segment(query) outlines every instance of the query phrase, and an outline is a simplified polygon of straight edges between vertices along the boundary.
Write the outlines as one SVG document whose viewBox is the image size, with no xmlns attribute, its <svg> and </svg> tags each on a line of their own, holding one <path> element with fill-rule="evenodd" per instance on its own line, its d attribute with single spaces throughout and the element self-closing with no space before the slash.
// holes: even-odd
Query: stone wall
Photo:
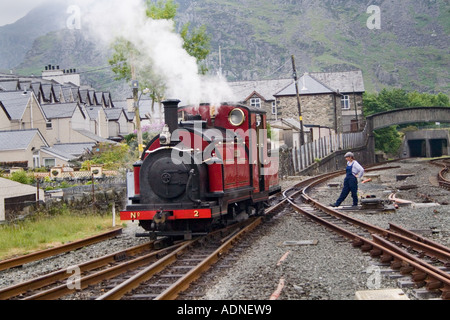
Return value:
<svg viewBox="0 0 450 320">
<path fill-rule="evenodd" d="M 303 125 L 309 125 L 313 124 L 332 128 L 342 133 L 342 112 L 340 100 L 338 98 L 335 94 L 322 94 L 320 95 L 303 95 L 300 97 L 303 120 Z M 290 118 L 297 119 L 299 118 L 298 104 L 296 96 L 282 96 L 284 97 L 279 97 L 282 115 L 279 117 L 286 119 Z"/>
</svg>

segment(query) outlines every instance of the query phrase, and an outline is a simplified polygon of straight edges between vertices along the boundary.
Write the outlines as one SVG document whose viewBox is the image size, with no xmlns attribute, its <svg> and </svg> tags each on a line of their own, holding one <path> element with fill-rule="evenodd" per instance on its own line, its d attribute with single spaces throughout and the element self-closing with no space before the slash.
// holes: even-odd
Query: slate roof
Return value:
<svg viewBox="0 0 450 320">
<path fill-rule="evenodd" d="M 11 118 L 11 120 L 21 120 L 26 109 L 28 103 L 31 97 L 31 93 L 25 94 L 21 91 L 7 92 L 0 92 L 0 100 L 5 109 Z"/>
<path fill-rule="evenodd" d="M 17 80 L 4 80 L 0 81 L 0 90 L 3 91 L 14 91 L 19 89 L 19 81 Z"/>
<path fill-rule="evenodd" d="M 327 94 L 336 93 L 335 90 L 322 83 L 310 75 L 306 73 L 298 80 L 299 95 L 303 95 L 322 94 Z M 296 95 L 296 90 L 294 81 L 289 85 L 274 95 L 277 96 L 289 96 Z"/>
<path fill-rule="evenodd" d="M 93 133 L 87 130 L 79 129 L 74 129 L 74 131 L 75 131 L 94 141 L 98 143 L 103 142 L 114 144 L 115 143 L 111 140 L 106 139 L 96 135 Z"/>
<path fill-rule="evenodd" d="M 124 111 L 123 109 L 119 108 L 108 108 L 104 109 L 105 112 L 108 120 L 110 120 L 115 121 L 120 119 L 120 117 Z"/>
<path fill-rule="evenodd" d="M 311 76 L 330 87 L 342 93 L 350 93 L 354 92 L 359 93 L 365 92 L 365 89 L 363 75 L 361 69 L 356 71 L 339 72 L 327 73 L 310 73 Z"/>
<path fill-rule="evenodd" d="M 75 111 L 78 106 L 78 103 L 72 102 L 74 103 L 66 103 L 56 104 L 42 105 L 42 108 L 44 112 L 47 119 L 52 119 L 71 118 L 73 115 Z"/>
<path fill-rule="evenodd" d="M 36 135 L 39 135 L 42 140 L 44 145 L 47 146 L 49 145 L 47 143 L 40 133 L 38 129 L 31 129 L 29 130 L 24 130 L 4 131 L 0 131 L 0 151 L 26 150 Z"/>
<path fill-rule="evenodd" d="M 253 94 L 257 94 L 266 101 L 276 100 L 273 95 L 290 84 L 293 83 L 293 79 L 279 79 L 277 80 L 246 81 L 234 82 L 229 83 L 230 86 L 235 96 L 238 101 L 247 101 Z"/>
<path fill-rule="evenodd" d="M 94 143 L 76 143 L 74 144 L 56 144 L 52 147 L 46 147 L 42 148 L 42 150 L 55 156 L 65 161 L 69 161 L 77 159 L 82 155 L 88 151 L 91 151 L 96 144 Z"/>
<path fill-rule="evenodd" d="M 103 112 L 105 110 L 100 106 L 86 106 L 86 111 L 88 115 L 91 120 L 97 120 L 98 118 L 99 111 Z"/>
</svg>

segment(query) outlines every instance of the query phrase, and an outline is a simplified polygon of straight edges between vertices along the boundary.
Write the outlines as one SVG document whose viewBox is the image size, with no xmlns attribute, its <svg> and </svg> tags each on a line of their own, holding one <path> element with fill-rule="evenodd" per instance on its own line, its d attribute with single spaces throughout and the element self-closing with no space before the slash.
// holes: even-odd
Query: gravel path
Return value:
<svg viewBox="0 0 450 320">
<path fill-rule="evenodd" d="M 267 300 L 280 284 L 285 283 L 278 299 L 283 300 L 354 300 L 356 291 L 373 289 L 374 266 L 380 268 L 382 272 L 381 282 L 375 287 L 380 289 L 397 288 L 397 280 L 391 278 L 392 273 L 388 267 L 378 265 L 378 261 L 352 247 L 350 243 L 339 241 L 328 230 L 287 209 L 270 222 L 258 228 L 258 233 L 252 236 L 251 246 L 243 246 L 238 261 L 226 268 L 214 267 L 208 278 L 208 286 L 200 300 Z M 401 186 L 417 185 L 419 187 L 397 193 L 397 197 L 418 202 L 426 196 L 441 204 L 418 204 L 408 207 L 402 207 L 390 213 L 350 213 L 355 217 L 385 228 L 392 222 L 408 229 L 421 230 L 423 234 L 450 247 L 450 208 L 447 204 L 450 198 L 450 192 L 435 186 L 435 177 L 440 169 L 423 161 L 408 160 L 402 162 L 401 169 L 378 171 L 380 181 L 360 185 L 360 195 L 375 195 L 384 200 Z M 0 288 L 12 285 L 59 268 L 67 268 L 82 262 L 135 245 L 142 243 L 148 239 L 134 237 L 135 232 L 143 232 L 135 223 L 129 224 L 120 237 L 67 254 L 26 265 L 22 267 L 0 272 Z M 312 196 L 324 203 L 335 202 L 342 188 L 323 185 L 313 191 Z M 292 245 L 292 241 L 304 240 L 315 240 L 316 244 L 304 245 Z M 283 188 L 302 180 L 302 177 L 282 181 Z M 403 181 L 396 181 L 397 174 L 411 174 L 412 176 Z M 412 289 L 404 289 L 406 295 L 411 299 L 416 299 Z M 341 184 L 344 177 L 339 177 L 332 181 Z M 343 205 L 351 205 L 350 195 Z"/>
</svg>

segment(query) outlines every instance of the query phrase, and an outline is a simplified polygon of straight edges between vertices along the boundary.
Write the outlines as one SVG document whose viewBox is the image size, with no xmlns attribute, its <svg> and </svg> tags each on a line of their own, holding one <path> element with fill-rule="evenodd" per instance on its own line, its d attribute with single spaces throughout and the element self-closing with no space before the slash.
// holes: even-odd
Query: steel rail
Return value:
<svg viewBox="0 0 450 320">
<path fill-rule="evenodd" d="M 154 300 L 167 300 L 176 299 L 180 293 L 188 288 L 191 283 L 197 279 L 222 257 L 223 255 L 231 249 L 233 244 L 249 232 L 253 230 L 265 220 L 272 216 L 281 208 L 286 205 L 288 199 L 284 198 L 277 204 L 269 208 L 263 216 L 252 218 L 241 224 L 231 226 L 228 229 L 244 224 L 249 224 L 241 230 L 223 238 L 221 242 L 221 246 L 195 267 L 173 284 L 157 296 Z M 142 283 L 148 280 L 169 265 L 175 263 L 177 257 L 193 246 L 195 241 L 207 238 L 223 231 L 219 230 L 210 234 L 206 237 L 195 240 L 184 248 L 179 252 L 175 252 L 171 255 L 166 257 L 164 261 L 159 261 L 152 265 L 103 295 L 96 300 L 119 300 L 125 295 L 137 287 Z"/>
<path fill-rule="evenodd" d="M 422 261 L 418 262 L 417 259 L 411 259 L 410 255 L 405 255 L 398 250 L 394 250 L 391 244 L 388 248 L 384 243 L 380 244 L 382 238 L 375 235 L 371 235 L 376 241 L 371 240 L 347 230 L 315 215 L 308 212 L 289 200 L 296 211 L 306 216 L 312 220 L 351 240 L 354 247 L 360 247 L 363 252 L 371 252 L 371 255 L 376 256 L 383 256 L 384 262 L 395 261 L 401 262 L 400 263 L 399 267 L 406 267 L 401 271 L 405 273 L 408 270 L 412 271 L 417 270 L 422 274 L 426 275 L 425 279 L 428 280 L 427 289 L 432 290 L 437 289 L 441 289 L 443 299 L 450 299 L 450 278 L 447 273 Z M 410 265 L 413 269 L 407 269 Z"/>
<path fill-rule="evenodd" d="M 62 285 L 26 298 L 25 300 L 53 300 L 63 296 L 86 288 L 91 285 L 93 285 L 114 277 L 152 262 L 159 259 L 161 255 L 165 255 L 168 251 L 177 250 L 184 243 L 181 243 L 161 250 L 155 251 L 143 256 L 107 269 L 102 271 L 100 271 L 84 277 L 80 279 L 79 283 L 80 287 L 78 288 L 71 288 L 66 284 Z"/>
<path fill-rule="evenodd" d="M 321 177 L 307 186 L 302 191 L 302 198 L 312 206 L 335 217 L 370 231 L 374 241 L 368 239 L 353 233 L 330 222 L 306 211 L 295 204 L 292 199 L 287 199 L 296 211 L 325 226 L 337 233 L 353 241 L 353 246 L 360 247 L 364 251 L 371 251 L 372 256 L 382 256 L 385 261 L 396 260 L 407 266 L 412 266 L 412 270 L 417 270 L 421 277 L 427 280 L 427 289 L 431 290 L 436 289 L 441 289 L 443 299 L 450 299 L 450 275 L 447 273 L 425 262 L 410 255 L 403 255 L 404 250 L 396 248 L 391 243 L 389 246 L 379 245 L 380 242 L 386 243 L 386 240 L 378 236 L 378 234 L 393 241 L 400 241 L 412 247 L 416 250 L 422 250 L 428 254 L 432 254 L 439 257 L 443 261 L 448 263 L 449 256 L 447 250 L 443 250 L 407 237 L 369 224 L 357 219 L 348 216 L 327 207 L 314 200 L 306 194 L 308 189 L 329 179 L 335 175 L 331 175 L 328 177 Z M 402 270 L 406 273 L 406 267 Z M 413 279 L 418 279 L 416 275 Z"/>
<path fill-rule="evenodd" d="M 118 228 L 92 237 L 91 237 L 64 245 L 40 251 L 23 256 L 7 260 L 0 261 L 0 271 L 1 271 L 16 267 L 50 257 L 76 250 L 117 236 L 122 234 L 122 228 Z"/>
<path fill-rule="evenodd" d="M 403 228 L 397 225 L 390 223 L 389 226 L 389 230 L 391 230 L 396 233 L 401 234 L 405 236 L 428 245 L 432 246 L 441 250 L 449 253 L 450 255 L 450 248 L 447 247 L 441 244 L 421 236 L 417 234 Z"/>
<path fill-rule="evenodd" d="M 163 258 L 157 261 L 134 276 L 133 276 L 118 286 L 99 297 L 95 300 L 120 300 L 123 296 L 139 286 L 141 283 L 146 281 L 165 268 L 176 261 L 178 257 L 189 250 L 193 245 L 199 241 L 199 239 L 195 239 L 181 245 L 178 249 L 167 255 Z"/>
<path fill-rule="evenodd" d="M 342 213 L 337 210 L 332 209 L 311 198 L 311 197 L 307 195 L 308 190 L 330 178 L 324 177 L 317 180 L 316 180 L 303 189 L 302 197 L 306 202 L 311 203 L 315 207 L 335 217 L 365 229 L 374 234 L 380 235 L 393 241 L 399 241 L 411 247 L 415 250 L 423 252 L 432 257 L 434 257 L 446 264 L 450 262 L 450 249 L 444 246 L 440 245 L 435 246 L 433 242 L 420 241 L 386 229 L 375 226 L 360 220 L 349 216 Z M 383 169 L 391 169 L 390 167 Z M 381 170 L 379 169 L 371 169 L 374 170 Z"/>
<path fill-rule="evenodd" d="M 262 223 L 263 217 L 258 217 L 255 221 L 228 240 L 221 246 L 209 256 L 193 269 L 168 288 L 155 298 L 155 300 L 173 300 L 178 297 L 179 293 L 187 289 L 190 284 L 201 276 L 205 272 L 214 264 L 227 252 L 233 247 L 234 242 L 238 241 L 242 237 L 249 232 L 250 232 Z"/>
<path fill-rule="evenodd" d="M 68 273 L 66 268 L 57 271 L 8 287 L 0 290 L 0 300 L 6 300 L 20 295 L 29 291 L 36 290 L 53 284 L 57 282 L 62 281 L 70 277 L 72 273 Z M 119 261 L 126 257 L 134 256 L 145 251 L 154 249 L 154 241 L 121 251 L 77 265 L 81 273 L 100 268 L 112 263 Z"/>
</svg>

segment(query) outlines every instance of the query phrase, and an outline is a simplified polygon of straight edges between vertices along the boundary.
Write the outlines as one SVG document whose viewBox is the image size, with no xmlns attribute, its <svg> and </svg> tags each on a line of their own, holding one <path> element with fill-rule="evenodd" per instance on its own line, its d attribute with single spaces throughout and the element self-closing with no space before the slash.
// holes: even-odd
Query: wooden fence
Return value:
<svg viewBox="0 0 450 320">
<path fill-rule="evenodd" d="M 364 130 L 360 132 L 336 134 L 324 137 L 301 146 L 300 148 L 295 147 L 292 153 L 293 161 L 295 172 L 299 172 L 302 171 L 315 163 L 339 150 L 349 150 L 364 146 L 367 144 L 368 132 L 367 125 Z"/>
</svg>

